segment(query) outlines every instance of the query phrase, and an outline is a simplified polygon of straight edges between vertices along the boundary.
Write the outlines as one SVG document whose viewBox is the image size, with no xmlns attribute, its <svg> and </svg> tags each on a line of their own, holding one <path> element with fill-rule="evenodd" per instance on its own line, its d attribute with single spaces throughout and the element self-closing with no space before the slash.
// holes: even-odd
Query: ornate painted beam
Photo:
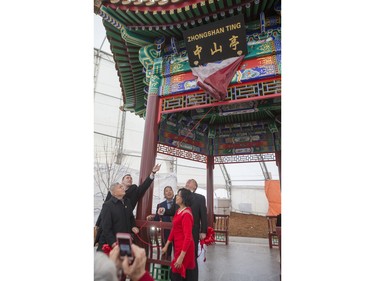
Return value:
<svg viewBox="0 0 375 281">
<path fill-rule="evenodd" d="M 194 93 L 189 93 L 177 95 L 165 96 L 161 98 L 161 114 L 171 113 L 195 109 L 238 103 L 242 103 L 250 101 L 265 99 L 281 98 L 281 77 L 274 79 L 265 79 L 256 83 L 240 84 L 230 87 L 229 89 L 227 98 L 223 101 L 219 102 L 209 95 L 201 91 Z"/>
<path fill-rule="evenodd" d="M 242 163 L 259 162 L 260 160 L 265 162 L 276 161 L 276 157 L 275 153 L 262 153 L 258 154 L 243 154 L 239 155 L 219 156 L 214 156 L 214 164 L 225 164 Z M 157 148 L 157 153 L 168 155 L 185 159 L 203 163 L 207 163 L 207 156 L 205 155 L 196 153 L 182 149 L 173 147 L 166 145 L 158 143 Z"/>
<path fill-rule="evenodd" d="M 264 153 L 260 154 L 254 154 L 240 155 L 220 156 L 215 156 L 214 159 L 214 163 L 216 164 L 220 164 L 241 163 L 246 163 L 264 161 L 262 162 L 276 161 L 276 158 L 275 153 Z M 264 159 L 262 160 L 259 159 Z"/>
</svg>

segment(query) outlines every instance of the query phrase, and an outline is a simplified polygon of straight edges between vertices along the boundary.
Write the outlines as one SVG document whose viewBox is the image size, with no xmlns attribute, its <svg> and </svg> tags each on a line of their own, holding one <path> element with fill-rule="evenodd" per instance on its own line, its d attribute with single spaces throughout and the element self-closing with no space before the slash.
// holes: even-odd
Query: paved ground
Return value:
<svg viewBox="0 0 375 281">
<path fill-rule="evenodd" d="M 251 238 L 229 237 L 229 245 L 217 244 L 208 246 L 206 263 L 203 260 L 203 254 L 198 258 L 199 272 L 199 281 L 280 281 L 280 263 L 279 248 L 274 248 L 270 249 L 268 245 L 268 240 L 263 238 Z"/>
</svg>

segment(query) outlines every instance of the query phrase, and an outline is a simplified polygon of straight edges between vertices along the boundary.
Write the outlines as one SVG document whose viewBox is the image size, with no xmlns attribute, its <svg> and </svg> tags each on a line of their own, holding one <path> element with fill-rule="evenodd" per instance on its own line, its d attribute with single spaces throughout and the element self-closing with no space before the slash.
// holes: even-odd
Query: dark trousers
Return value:
<svg viewBox="0 0 375 281">
<path fill-rule="evenodd" d="M 170 243 L 167 249 L 167 257 L 168 257 L 167 259 L 169 260 L 171 256 L 172 253 L 173 243 L 174 242 Z M 162 246 L 164 247 L 165 243 L 166 245 L 167 239 L 167 237 L 164 242 L 163 240 Z"/>
<path fill-rule="evenodd" d="M 103 252 L 102 248 L 103 246 L 103 244 L 98 244 L 96 251 L 100 252 L 98 251 Z"/>
<path fill-rule="evenodd" d="M 192 270 L 192 278 L 194 278 L 190 280 L 194 281 L 198 281 L 198 272 L 199 274 L 198 265 L 198 260 L 197 262 L 198 256 L 199 238 L 199 230 L 193 229 L 193 238 L 195 246 L 195 255 L 196 267 Z"/>
<path fill-rule="evenodd" d="M 186 278 L 183 278 L 180 274 L 172 272 L 171 273 L 171 281 L 197 281 L 197 279 L 194 279 L 193 276 L 193 270 L 186 270 Z"/>
</svg>

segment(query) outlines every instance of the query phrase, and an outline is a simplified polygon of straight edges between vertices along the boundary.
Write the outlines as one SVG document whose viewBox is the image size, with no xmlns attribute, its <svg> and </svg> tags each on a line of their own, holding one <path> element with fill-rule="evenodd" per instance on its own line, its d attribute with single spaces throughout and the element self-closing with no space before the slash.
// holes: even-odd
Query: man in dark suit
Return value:
<svg viewBox="0 0 375 281">
<path fill-rule="evenodd" d="M 195 192 L 198 186 L 197 182 L 193 179 L 189 179 L 185 184 L 185 188 L 189 189 L 192 193 L 192 203 L 191 207 L 194 219 L 194 223 L 192 232 L 195 245 L 195 254 L 197 260 L 198 257 L 198 252 L 199 240 L 206 238 L 208 224 L 207 219 L 207 213 L 206 200 L 204 196 Z M 157 213 L 160 215 L 166 215 L 173 216 L 177 210 L 178 205 L 174 204 L 172 208 L 168 210 L 164 208 L 159 208 Z M 196 268 L 193 271 L 193 280 L 198 280 L 198 264 L 196 260 Z"/>
<path fill-rule="evenodd" d="M 153 168 L 151 174 L 145 179 L 143 183 L 138 186 L 132 182 L 132 176 L 129 174 L 125 174 L 122 179 L 122 184 L 124 187 L 125 192 L 126 190 L 125 198 L 129 199 L 131 205 L 132 211 L 134 210 L 136 205 L 138 201 L 144 194 L 150 186 L 153 180 L 155 175 L 160 169 L 161 164 L 156 164 Z M 102 231 L 101 225 L 102 219 L 102 210 L 98 217 L 96 224 L 97 232 L 95 240 L 94 245 L 99 242 Z M 112 196 L 111 192 L 109 191 L 105 200 L 106 203 Z"/>
</svg>

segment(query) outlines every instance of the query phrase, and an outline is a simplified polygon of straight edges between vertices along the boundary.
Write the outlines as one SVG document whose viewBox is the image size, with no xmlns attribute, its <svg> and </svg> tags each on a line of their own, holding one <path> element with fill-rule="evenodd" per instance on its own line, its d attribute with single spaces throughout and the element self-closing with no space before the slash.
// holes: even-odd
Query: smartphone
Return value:
<svg viewBox="0 0 375 281">
<path fill-rule="evenodd" d="M 131 263 L 133 260 L 133 256 L 131 247 L 132 241 L 131 235 L 128 233 L 117 233 L 116 238 L 117 238 L 117 242 L 119 246 L 120 250 L 120 258 L 122 258 L 123 259 L 126 255 Z"/>
</svg>

